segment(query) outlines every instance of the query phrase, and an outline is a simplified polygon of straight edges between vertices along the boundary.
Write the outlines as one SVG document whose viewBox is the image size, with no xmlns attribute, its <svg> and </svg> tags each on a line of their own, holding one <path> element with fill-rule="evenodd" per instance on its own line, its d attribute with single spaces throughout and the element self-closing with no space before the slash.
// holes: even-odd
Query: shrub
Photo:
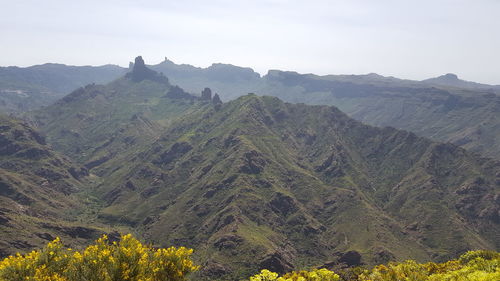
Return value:
<svg viewBox="0 0 500 281">
<path fill-rule="evenodd" d="M 332 271 L 325 269 L 316 269 L 311 271 L 296 271 L 288 273 L 281 277 L 278 277 L 278 274 L 267 270 L 262 270 L 260 274 L 250 277 L 250 281 L 311 281 L 335 281 L 339 280 L 339 276 Z"/>
<path fill-rule="evenodd" d="M 25 280 L 48 281 L 111 281 L 125 280 L 138 281 L 160 281 L 164 280 L 175 281 L 185 280 L 187 274 L 197 269 L 190 258 L 193 250 L 182 247 L 178 248 L 172 247 L 165 249 L 157 249 L 144 245 L 129 234 L 121 237 L 119 242 L 109 243 L 108 238 L 104 236 L 83 250 L 79 251 L 64 247 L 58 238 L 51 242 L 40 251 L 33 251 L 24 255 L 18 254 L 9 257 L 0 262 L 0 280 L 12 281 Z"/>
<path fill-rule="evenodd" d="M 410 281 L 479 281 L 500 280 L 500 254 L 495 252 L 487 251 L 471 251 L 464 254 L 457 260 L 453 260 L 442 263 L 432 263 L 432 262 L 421 264 L 411 260 L 398 263 L 392 262 L 387 265 L 380 265 L 376 266 L 370 271 L 368 271 L 358 276 L 359 280 L 374 281 L 397 281 L 401 280 Z"/>
</svg>

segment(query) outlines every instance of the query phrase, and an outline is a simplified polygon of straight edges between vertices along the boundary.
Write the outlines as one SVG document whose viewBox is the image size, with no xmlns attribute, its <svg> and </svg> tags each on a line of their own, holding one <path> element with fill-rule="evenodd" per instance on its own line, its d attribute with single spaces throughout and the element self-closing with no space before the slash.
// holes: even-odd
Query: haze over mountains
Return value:
<svg viewBox="0 0 500 281">
<path fill-rule="evenodd" d="M 440 260 L 454 256 L 466 250 L 481 248 L 498 250 L 500 246 L 500 162 L 468 151 L 455 145 L 435 142 L 407 131 L 369 126 L 353 119 L 332 105 L 337 104 L 359 119 L 370 119 L 370 123 L 397 122 L 400 126 L 413 125 L 417 133 L 424 135 L 433 130 L 435 139 L 450 137 L 468 130 L 482 130 L 477 139 L 464 143 L 487 155 L 498 156 L 498 95 L 492 90 L 443 88 L 424 83 L 370 75 L 362 76 L 320 76 L 274 71 L 263 77 L 248 69 L 219 64 L 205 69 L 164 62 L 149 69 L 139 56 L 128 73 L 104 85 L 91 84 L 76 90 L 51 105 L 24 114 L 23 118 L 45 136 L 45 141 L 29 124 L 2 116 L 2 192 L 0 198 L 12 206 L 1 212 L 2 229 L 9 233 L 26 226 L 36 229 L 24 236 L 2 235 L 2 254 L 37 246 L 59 233 L 69 233 L 75 246 L 104 232 L 123 231 L 131 232 L 156 246 L 181 245 L 195 248 L 198 260 L 204 267 L 197 278 L 231 280 L 252 274 L 262 267 L 281 272 L 304 266 L 373 264 L 395 259 Z M 35 211 L 45 204 L 58 209 L 58 214 L 40 214 Z M 284 101 L 303 102 L 322 105 L 291 104 Z M 262 97 L 244 92 L 275 95 Z M 202 96 L 188 94 L 203 90 Z M 59 171 L 55 175 L 38 171 Z M 48 227 L 57 221 L 60 228 Z M 40 169 L 24 169 L 40 165 Z"/>
<path fill-rule="evenodd" d="M 422 81 L 405 80 L 373 74 L 361 75 L 331 75 L 321 76 L 284 71 L 272 70 L 262 77 L 251 69 L 225 64 L 214 64 L 207 68 L 199 68 L 188 65 L 178 65 L 165 58 L 164 62 L 149 67 L 169 77 L 171 83 L 178 85 L 190 93 L 198 93 L 207 86 L 219 94 L 223 101 L 227 101 L 249 93 L 275 96 L 285 101 L 324 105 L 334 105 L 352 117 L 368 124 L 378 126 L 388 126 L 411 131 L 434 140 L 454 143 L 474 152 L 490 157 L 500 158 L 500 86 L 493 86 L 460 80 L 455 74 L 449 74 Z M 29 68 L 1 68 L 0 76 L 0 86 L 0 110 L 7 113 L 26 111 L 50 104 L 77 86 L 81 86 L 93 82 L 99 83 L 112 81 L 128 70 L 116 66 L 94 67 L 74 67 L 59 65 L 43 65 Z"/>
<path fill-rule="evenodd" d="M 39 65 L 23 68 L 13 66 L 9 67 L 0 67 L 0 112 L 6 113 L 27 111 L 51 104 L 77 88 L 92 83 L 106 83 L 117 78 L 127 71 L 119 66 L 110 65 L 98 66 L 71 66 L 60 64 L 46 63 L 48 64 Z"/>
</svg>

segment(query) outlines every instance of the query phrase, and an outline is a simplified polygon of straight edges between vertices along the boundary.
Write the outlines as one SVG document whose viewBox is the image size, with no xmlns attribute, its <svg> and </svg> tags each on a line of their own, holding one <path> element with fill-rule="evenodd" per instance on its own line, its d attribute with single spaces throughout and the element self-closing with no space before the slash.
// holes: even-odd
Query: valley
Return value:
<svg viewBox="0 0 500 281">
<path fill-rule="evenodd" d="M 203 268 L 194 276 L 200 280 L 233 280 L 254 274 L 262 267 L 282 273 L 298 268 L 326 265 L 371 265 L 405 259 L 444 261 L 471 249 L 498 249 L 500 245 L 500 162 L 450 143 L 441 143 L 419 136 L 427 134 L 427 128 L 415 129 L 408 124 L 410 116 L 429 124 L 420 114 L 444 121 L 435 123 L 433 130 L 450 132 L 436 138 L 446 138 L 470 129 L 471 125 L 454 121 L 457 127 L 447 128 L 446 114 L 465 119 L 465 112 L 473 109 L 482 114 L 476 118 L 484 121 L 485 132 L 474 144 L 464 143 L 465 147 L 494 157 L 498 151 L 495 145 L 479 148 L 482 141 L 495 143 L 498 133 L 497 94 L 485 93 L 483 99 L 467 99 L 468 90 L 452 91 L 400 81 L 405 87 L 395 86 L 381 77 L 322 77 L 274 71 L 261 78 L 246 69 L 240 78 L 229 77 L 225 83 L 227 91 L 208 83 L 196 87 L 202 95 L 192 95 L 193 89 L 184 90 L 180 79 L 155 66 L 148 67 L 139 56 L 128 73 L 104 85 L 92 84 L 79 88 L 52 104 L 20 115 L 25 121 L 2 116 L 2 186 L 1 200 L 9 207 L 1 211 L 2 237 L 0 250 L 3 255 L 29 250 L 56 236 L 67 237 L 74 247 L 80 247 L 104 233 L 115 237 L 120 233 L 131 233 L 156 247 L 185 246 L 195 248 L 195 259 Z M 418 133 L 387 127 L 379 128 L 357 121 L 340 110 L 350 107 L 346 112 L 382 125 L 389 120 Z M 232 86 L 250 87 L 246 80 L 262 83 L 257 95 L 238 92 Z M 391 117 L 386 113 L 397 108 L 388 102 L 415 103 Z"/>
</svg>

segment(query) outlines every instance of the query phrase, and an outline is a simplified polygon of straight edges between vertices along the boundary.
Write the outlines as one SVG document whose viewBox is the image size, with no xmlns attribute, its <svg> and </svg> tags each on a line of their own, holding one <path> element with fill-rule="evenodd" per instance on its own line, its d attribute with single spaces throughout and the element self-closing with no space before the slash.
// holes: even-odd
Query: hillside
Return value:
<svg viewBox="0 0 500 281">
<path fill-rule="evenodd" d="M 0 242 L 0 256 L 5 256 L 19 251 L 23 252 L 45 244 L 58 236 L 63 237 L 72 245 L 77 245 L 100 236 L 103 232 L 98 224 L 90 226 L 87 221 L 81 221 L 85 216 L 83 209 L 92 204 L 92 198 L 84 194 L 89 184 L 88 171 L 84 168 L 74 164 L 67 158 L 53 151 L 46 143 L 44 138 L 36 131 L 21 121 L 0 115 Z"/>
<path fill-rule="evenodd" d="M 383 262 L 392 259 L 400 260 L 408 258 L 441 260 L 472 248 L 498 249 L 498 230 L 499 163 L 478 158 L 451 144 L 437 144 L 404 131 L 370 127 L 354 121 L 333 107 L 286 104 L 275 98 L 250 95 L 225 104 L 220 109 L 208 108 L 184 116 L 175 122 L 153 143 L 124 159 L 110 160 L 102 165 L 104 181 L 96 190 L 98 197 L 105 198 L 107 206 L 98 215 L 103 223 L 118 226 L 129 226 L 157 245 L 185 245 L 196 248 L 199 259 L 204 262 L 205 275 L 232 278 L 255 272 L 260 267 L 283 272 L 299 266 L 343 262 L 350 264 Z"/>
<path fill-rule="evenodd" d="M 61 64 L 48 63 L 24 68 L 18 67 L 0 67 L 0 113 L 17 113 L 32 110 L 52 103 L 61 98 L 75 89 L 91 83 L 107 83 L 115 79 L 124 74 L 126 70 L 118 66 L 111 65 L 97 66 L 72 66 Z"/>
<path fill-rule="evenodd" d="M 498 87 L 460 80 L 454 75 L 446 75 L 438 78 L 421 81 L 404 80 L 391 77 L 384 77 L 376 74 L 358 75 L 332 75 L 320 76 L 309 74 L 271 70 L 261 78 L 253 70 L 230 65 L 216 64 L 204 69 L 186 65 L 178 65 L 168 60 L 151 67 L 170 77 L 173 83 L 187 89 L 199 88 L 204 85 L 219 93 L 223 100 L 229 100 L 250 92 L 278 97 L 284 101 L 317 105 L 333 105 L 357 120 L 376 126 L 389 126 L 414 132 L 420 136 L 427 137 L 437 141 L 454 143 L 474 152 L 500 159 L 500 98 Z"/>
<path fill-rule="evenodd" d="M 334 105 L 355 119 L 376 126 L 389 126 L 414 132 L 419 135 L 443 142 L 450 142 L 463 147 L 473 152 L 478 152 L 485 156 L 499 158 L 500 152 L 500 96 L 490 92 L 451 88 L 438 88 L 406 81 L 379 79 L 375 82 L 346 81 L 344 77 L 339 78 L 326 76 L 304 75 L 291 72 L 284 72 L 274 71 L 264 77 L 269 85 L 261 91 L 292 102 L 304 102 L 310 104 L 317 104 Z"/>
<path fill-rule="evenodd" d="M 421 81 L 413 81 L 381 76 L 373 73 L 365 75 L 331 75 L 321 76 L 272 70 L 262 77 L 250 68 L 245 68 L 227 64 L 214 64 L 206 68 L 200 68 L 185 64 L 179 65 L 165 58 L 164 62 L 149 67 L 166 75 L 173 85 L 178 85 L 190 93 L 199 93 L 204 87 L 209 87 L 226 101 L 250 93 L 275 96 L 289 102 L 300 102 L 316 105 L 334 105 L 353 118 L 374 126 L 389 126 L 414 132 L 437 141 L 454 143 L 474 152 L 500 159 L 499 87 L 461 80 L 454 73 Z M 117 66 L 87 67 L 77 67 L 53 64 L 47 64 L 26 68 L 0 68 L 0 113 L 17 113 L 35 109 L 50 104 L 76 88 L 92 83 L 106 83 L 117 78 L 127 70 Z"/>
<path fill-rule="evenodd" d="M 98 85 L 92 84 L 78 89 L 52 105 L 27 115 L 46 136 L 49 143 L 57 150 L 90 168 L 109 159 L 138 144 L 142 144 L 154 141 L 164 126 L 168 125 L 171 119 L 189 110 L 210 101 L 188 94 L 178 87 L 170 85 L 167 78 L 145 67 L 142 58 L 138 57 L 132 72 L 106 85 Z"/>
<path fill-rule="evenodd" d="M 474 155 L 455 145 L 436 143 L 409 132 L 390 128 L 375 128 L 354 120 L 334 107 L 286 103 L 274 97 L 247 95 L 223 104 L 206 88 L 200 97 L 190 95 L 177 86 L 172 86 L 166 77 L 146 67 L 138 56 L 130 73 L 106 85 L 91 85 L 77 90 L 55 104 L 32 113 L 31 119 L 47 137 L 47 143 L 88 169 L 93 182 L 87 194 L 98 201 L 88 209 L 93 215 L 93 224 L 134 233 L 156 246 L 180 245 L 196 248 L 196 260 L 203 265 L 204 270 L 198 273 L 200 279 L 233 279 L 254 274 L 261 268 L 282 272 L 306 266 L 328 266 L 370 264 L 410 258 L 420 260 L 444 260 L 470 249 L 498 249 L 500 173 L 500 162 Z"/>
</svg>

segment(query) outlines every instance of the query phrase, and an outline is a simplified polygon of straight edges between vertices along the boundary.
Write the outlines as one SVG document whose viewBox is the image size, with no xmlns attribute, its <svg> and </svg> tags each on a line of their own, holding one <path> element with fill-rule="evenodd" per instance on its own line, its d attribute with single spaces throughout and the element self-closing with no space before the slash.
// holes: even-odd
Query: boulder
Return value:
<svg viewBox="0 0 500 281">
<path fill-rule="evenodd" d="M 276 272 L 280 274 L 283 274 L 292 270 L 294 267 L 291 261 L 291 255 L 288 254 L 282 251 L 275 251 L 275 252 L 268 254 L 262 258 L 259 267 L 263 269 L 267 269 L 273 272 Z"/>
</svg>

